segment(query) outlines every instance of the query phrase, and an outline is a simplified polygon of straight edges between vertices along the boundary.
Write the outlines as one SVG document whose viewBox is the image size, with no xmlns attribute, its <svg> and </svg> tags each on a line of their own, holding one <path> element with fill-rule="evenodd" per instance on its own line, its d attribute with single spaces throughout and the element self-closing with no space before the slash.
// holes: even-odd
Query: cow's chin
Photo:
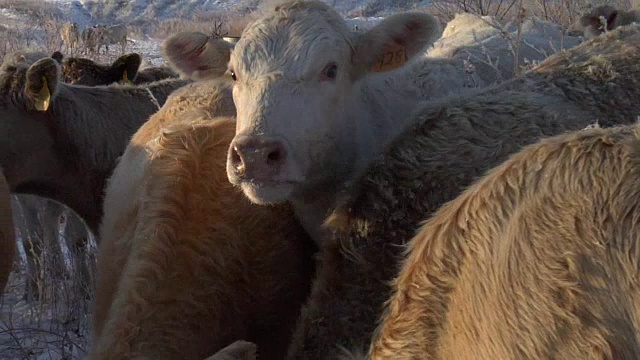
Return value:
<svg viewBox="0 0 640 360">
<path fill-rule="evenodd" d="M 262 205 L 272 205 L 281 204 L 289 200 L 290 197 L 294 190 L 294 183 L 288 182 L 278 182 L 266 184 L 242 181 L 240 187 L 245 195 L 252 203 Z"/>
</svg>

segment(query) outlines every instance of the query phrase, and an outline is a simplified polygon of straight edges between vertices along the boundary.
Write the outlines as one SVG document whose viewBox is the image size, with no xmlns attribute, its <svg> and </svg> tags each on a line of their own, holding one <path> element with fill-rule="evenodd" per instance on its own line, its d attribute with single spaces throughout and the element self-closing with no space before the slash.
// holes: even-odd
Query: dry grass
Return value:
<svg viewBox="0 0 640 360">
<path fill-rule="evenodd" d="M 89 308 L 93 291 L 93 275 L 95 267 L 95 246 L 80 250 L 74 246 L 77 239 L 87 239 L 88 232 L 84 224 L 66 207 L 38 197 L 20 195 L 13 198 L 13 208 L 19 241 L 19 253 L 25 254 L 16 259 L 13 272 L 8 286 L 0 301 L 0 359 L 60 359 L 83 358 L 88 347 Z"/>
</svg>

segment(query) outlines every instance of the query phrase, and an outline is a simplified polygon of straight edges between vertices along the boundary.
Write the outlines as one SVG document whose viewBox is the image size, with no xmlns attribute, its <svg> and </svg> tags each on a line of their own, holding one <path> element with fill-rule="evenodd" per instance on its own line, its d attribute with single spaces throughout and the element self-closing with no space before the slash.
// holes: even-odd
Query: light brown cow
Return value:
<svg viewBox="0 0 640 360">
<path fill-rule="evenodd" d="M 584 36 L 586 39 L 590 39 L 603 33 L 614 29 L 618 27 L 630 24 L 636 22 L 640 22 L 640 12 L 637 10 L 628 10 L 628 11 L 617 9 L 610 5 L 602 5 L 593 9 L 588 13 L 582 16 L 579 20 L 579 22 L 583 29 Z"/>
<path fill-rule="evenodd" d="M 60 31 L 60 36 L 65 46 L 65 51 L 68 53 L 76 53 L 78 45 L 80 36 L 78 27 L 75 22 L 67 22 L 62 25 Z"/>
<path fill-rule="evenodd" d="M 314 264 L 311 258 L 316 246 L 297 222 L 289 206 L 264 207 L 252 204 L 226 180 L 226 152 L 235 132 L 234 118 L 211 118 L 198 112 L 195 117 L 187 115 L 175 118 L 143 146 L 131 143 L 117 167 L 106 191 L 105 218 L 102 228 L 98 262 L 96 301 L 92 323 L 92 336 L 95 341 L 89 359 L 119 359 L 128 358 L 200 360 L 234 341 L 243 339 L 256 343 L 261 359 L 283 359 L 300 309 L 309 292 Z M 148 134 L 145 127 L 156 128 L 151 119 L 137 133 Z"/>
<path fill-rule="evenodd" d="M 16 242 L 12 212 L 11 197 L 7 183 L 1 171 L 0 172 L 0 294 L 2 293 L 8 281 L 13 265 L 13 261 L 16 251 Z"/>
<path fill-rule="evenodd" d="M 502 359 L 506 360 L 561 359 L 639 359 L 640 353 L 640 127 L 630 126 L 605 129 L 590 129 L 546 139 L 527 147 L 493 170 L 435 213 L 423 226 L 409 244 L 408 255 L 394 284 L 394 291 L 371 349 L 370 359 Z"/>
</svg>

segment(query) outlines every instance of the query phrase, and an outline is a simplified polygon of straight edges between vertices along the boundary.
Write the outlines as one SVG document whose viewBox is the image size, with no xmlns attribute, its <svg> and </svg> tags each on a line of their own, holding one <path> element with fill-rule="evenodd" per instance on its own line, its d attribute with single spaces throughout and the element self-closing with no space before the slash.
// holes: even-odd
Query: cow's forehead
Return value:
<svg viewBox="0 0 640 360">
<path fill-rule="evenodd" d="M 251 69 L 253 62 L 264 62 L 279 61 L 295 58 L 295 63 L 304 63 L 317 58 L 324 58 L 332 56 L 343 56 L 351 47 L 351 34 L 345 21 L 333 9 L 322 7 L 309 7 L 291 8 L 267 15 L 248 26 L 243 33 L 242 38 L 235 47 L 232 62 L 235 66 L 242 66 L 246 67 L 245 71 Z"/>
</svg>

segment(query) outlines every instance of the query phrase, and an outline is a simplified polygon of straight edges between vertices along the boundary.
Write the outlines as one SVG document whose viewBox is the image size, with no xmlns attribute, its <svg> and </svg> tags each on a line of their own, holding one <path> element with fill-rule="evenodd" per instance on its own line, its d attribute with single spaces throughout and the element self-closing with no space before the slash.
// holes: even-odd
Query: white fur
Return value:
<svg viewBox="0 0 640 360">
<path fill-rule="evenodd" d="M 268 185 L 242 180 L 233 175 L 233 167 L 228 163 L 230 182 L 240 186 L 251 201 L 258 203 L 279 203 L 290 200 L 306 229 L 317 238 L 324 217 L 333 203 L 336 190 L 366 167 L 398 132 L 404 129 L 414 105 L 428 93 L 429 75 L 418 79 L 412 62 L 402 68 L 375 74 L 368 69 L 385 44 L 398 38 L 403 39 L 408 57 L 418 57 L 442 33 L 437 21 L 428 14 L 390 16 L 376 26 L 360 34 L 354 34 L 339 15 L 324 3 L 295 1 L 267 14 L 246 29 L 231 55 L 230 68 L 237 76 L 233 92 L 238 118 L 236 136 L 257 136 L 282 141 L 289 157 L 277 177 Z M 320 81 L 320 74 L 330 61 L 338 65 L 338 72 L 335 81 Z"/>
</svg>

